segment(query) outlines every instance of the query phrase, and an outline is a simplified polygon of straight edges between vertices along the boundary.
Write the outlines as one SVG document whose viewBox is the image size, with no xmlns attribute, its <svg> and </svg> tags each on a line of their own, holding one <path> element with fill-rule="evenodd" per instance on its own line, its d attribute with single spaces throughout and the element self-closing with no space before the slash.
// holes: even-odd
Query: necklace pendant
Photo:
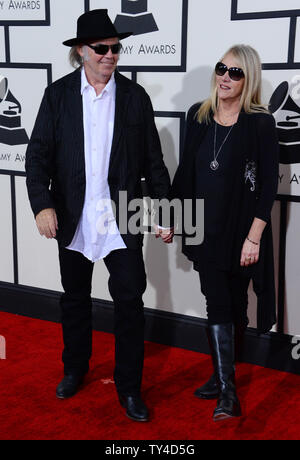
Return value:
<svg viewBox="0 0 300 460">
<path fill-rule="evenodd" d="M 214 171 L 216 171 L 219 167 L 219 163 L 215 160 L 210 163 L 210 168 Z"/>
</svg>

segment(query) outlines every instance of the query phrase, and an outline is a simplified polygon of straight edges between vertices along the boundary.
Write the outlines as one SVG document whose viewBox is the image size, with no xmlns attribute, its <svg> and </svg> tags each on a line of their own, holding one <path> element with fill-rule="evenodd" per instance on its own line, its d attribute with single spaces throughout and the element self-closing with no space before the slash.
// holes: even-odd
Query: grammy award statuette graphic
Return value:
<svg viewBox="0 0 300 460">
<path fill-rule="evenodd" d="M 36 117 L 47 82 L 47 73 L 46 69 L 27 68 L 14 66 L 13 68 L 5 67 L 0 65 L 0 170 L 11 171 L 19 171 L 24 172 L 25 166 L 26 151 Z"/>
<path fill-rule="evenodd" d="M 29 139 L 26 131 L 22 125 L 22 117 L 21 119 L 22 109 L 21 104 L 9 88 L 9 83 L 8 78 L 0 75 L 0 169 L 24 169 L 25 156 L 25 152 Z"/>
<path fill-rule="evenodd" d="M 269 102 L 269 110 L 275 118 L 276 125 L 280 149 L 280 164 L 279 173 L 278 194 L 283 195 L 288 195 L 296 197 L 300 196 L 300 75 L 291 70 L 289 81 L 282 78 L 287 77 L 287 73 L 280 72 L 278 76 L 279 77 L 274 85 L 274 89 Z"/>
<path fill-rule="evenodd" d="M 108 8 L 108 12 L 117 29 L 120 33 L 125 32 L 131 32 L 133 35 L 122 41 L 122 47 L 120 58 L 119 67 L 121 71 L 137 71 L 150 72 L 154 71 L 169 72 L 185 72 L 186 67 L 188 0 L 109 0 L 90 0 L 90 9 L 103 8 Z"/>
<path fill-rule="evenodd" d="M 117 15 L 115 22 L 115 26 L 119 32 L 131 31 L 135 35 L 140 35 L 153 32 L 158 31 L 158 27 L 152 13 L 148 13 L 148 0 L 122 0 L 122 14 Z"/>
<path fill-rule="evenodd" d="M 0 75 L 0 143 L 5 144 L 11 146 L 16 145 L 27 144 L 29 140 L 26 131 L 22 128 L 21 123 L 21 113 L 22 111 L 20 102 L 15 98 L 9 89 L 8 84 L 8 79 Z"/>
<path fill-rule="evenodd" d="M 270 101 L 269 108 L 276 118 L 278 135 L 280 146 L 280 163 L 285 164 L 300 163 L 300 107 L 292 97 L 290 90 L 290 86 L 288 82 L 284 80 L 275 90 Z"/>
</svg>

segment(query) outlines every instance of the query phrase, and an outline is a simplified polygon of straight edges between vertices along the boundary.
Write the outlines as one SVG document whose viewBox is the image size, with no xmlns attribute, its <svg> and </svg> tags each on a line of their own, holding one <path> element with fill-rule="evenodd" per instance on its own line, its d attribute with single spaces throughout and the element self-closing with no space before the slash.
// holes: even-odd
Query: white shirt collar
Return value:
<svg viewBox="0 0 300 460">
<path fill-rule="evenodd" d="M 82 67 L 81 74 L 81 95 L 88 87 L 92 88 L 92 87 L 88 81 L 86 75 L 84 67 Z M 104 94 L 105 92 L 113 94 L 113 92 L 115 88 L 115 77 L 114 72 L 106 86 L 103 90 L 101 94 Z"/>
</svg>

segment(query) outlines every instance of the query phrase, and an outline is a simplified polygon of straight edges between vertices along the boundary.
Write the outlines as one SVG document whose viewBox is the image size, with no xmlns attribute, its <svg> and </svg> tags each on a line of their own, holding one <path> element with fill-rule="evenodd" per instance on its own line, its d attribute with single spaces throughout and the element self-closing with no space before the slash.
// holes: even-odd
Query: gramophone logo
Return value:
<svg viewBox="0 0 300 460">
<path fill-rule="evenodd" d="M 0 75 L 0 143 L 2 143 L 11 146 L 26 144 L 30 141 L 25 130 L 21 126 L 21 111 L 22 113 L 21 105 L 17 99 L 13 95 L 9 89 L 8 84 L 8 79 Z"/>
<path fill-rule="evenodd" d="M 270 100 L 269 108 L 272 114 L 273 113 L 276 120 L 280 146 L 280 163 L 287 164 L 300 163 L 300 108 L 291 96 L 289 84 L 287 81 L 283 81 L 274 92 Z"/>
<path fill-rule="evenodd" d="M 132 35 L 139 35 L 151 33 L 159 30 L 156 22 L 152 13 L 148 13 L 148 0 L 122 0 L 122 14 L 118 14 L 115 21 L 115 27 L 120 33 L 129 31 L 134 33 Z"/>
</svg>

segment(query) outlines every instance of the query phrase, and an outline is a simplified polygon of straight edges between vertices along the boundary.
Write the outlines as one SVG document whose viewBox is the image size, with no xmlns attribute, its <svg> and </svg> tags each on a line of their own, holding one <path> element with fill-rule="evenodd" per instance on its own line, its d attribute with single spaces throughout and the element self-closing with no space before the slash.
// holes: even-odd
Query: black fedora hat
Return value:
<svg viewBox="0 0 300 460">
<path fill-rule="evenodd" d="M 101 39 L 118 37 L 120 40 L 128 37 L 133 34 L 130 32 L 119 33 L 116 29 L 108 15 L 108 9 L 97 9 L 85 13 L 78 18 L 77 25 L 77 37 L 63 42 L 64 45 L 70 47 L 92 41 Z"/>
</svg>

